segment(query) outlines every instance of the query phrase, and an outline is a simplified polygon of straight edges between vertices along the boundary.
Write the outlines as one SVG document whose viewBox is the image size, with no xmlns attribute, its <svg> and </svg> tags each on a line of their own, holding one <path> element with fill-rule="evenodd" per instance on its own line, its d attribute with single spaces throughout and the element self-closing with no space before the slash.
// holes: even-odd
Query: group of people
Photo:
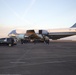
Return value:
<svg viewBox="0 0 76 75">
<path fill-rule="evenodd" d="M 43 35 L 43 40 L 45 44 L 49 44 L 49 37 Z M 21 39 L 21 44 L 25 43 L 29 42 L 28 41 Z M 34 45 L 35 44 L 40 41 L 36 39 L 34 39 L 33 43 L 34 41 Z M 32 42 L 31 40 L 30 42 Z"/>
</svg>

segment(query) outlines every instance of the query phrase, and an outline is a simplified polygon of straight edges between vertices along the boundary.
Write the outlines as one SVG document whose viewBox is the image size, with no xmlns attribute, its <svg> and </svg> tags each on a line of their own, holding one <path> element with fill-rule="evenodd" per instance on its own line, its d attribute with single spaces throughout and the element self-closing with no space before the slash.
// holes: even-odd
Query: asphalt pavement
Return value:
<svg viewBox="0 0 76 75">
<path fill-rule="evenodd" d="M 12 47 L 4 46 L 0 46 L 0 75 L 76 75 L 76 42 L 71 42 L 73 41 L 67 42 L 69 41 L 65 42 L 59 42 L 61 41 L 57 42 L 59 41 L 55 42 L 57 41 L 52 42 L 52 40 L 48 46 L 48 44 L 40 43 L 35 43 L 37 44 L 32 43 L 22 44 L 18 43 L 18 44 Z"/>
</svg>

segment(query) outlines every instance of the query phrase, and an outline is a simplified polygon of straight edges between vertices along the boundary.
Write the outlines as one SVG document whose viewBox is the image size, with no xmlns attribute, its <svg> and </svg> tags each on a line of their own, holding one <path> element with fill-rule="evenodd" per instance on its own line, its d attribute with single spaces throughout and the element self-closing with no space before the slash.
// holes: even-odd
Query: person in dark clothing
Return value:
<svg viewBox="0 0 76 75">
<path fill-rule="evenodd" d="M 21 44 L 23 44 L 24 43 L 22 38 L 21 40 Z"/>
</svg>

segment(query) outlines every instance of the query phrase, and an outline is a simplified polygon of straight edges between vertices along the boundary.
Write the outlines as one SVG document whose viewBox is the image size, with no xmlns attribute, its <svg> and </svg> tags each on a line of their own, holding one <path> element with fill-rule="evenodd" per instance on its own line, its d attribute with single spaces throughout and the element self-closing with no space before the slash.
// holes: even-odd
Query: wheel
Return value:
<svg viewBox="0 0 76 75">
<path fill-rule="evenodd" d="M 8 44 L 8 46 L 12 46 L 12 44 Z"/>
</svg>

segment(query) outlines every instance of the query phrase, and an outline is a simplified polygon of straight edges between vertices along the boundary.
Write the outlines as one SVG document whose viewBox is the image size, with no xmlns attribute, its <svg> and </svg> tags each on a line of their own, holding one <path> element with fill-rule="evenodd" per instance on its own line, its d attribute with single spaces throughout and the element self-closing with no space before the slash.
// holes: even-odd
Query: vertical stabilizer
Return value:
<svg viewBox="0 0 76 75">
<path fill-rule="evenodd" d="M 16 30 L 12 30 L 8 35 L 8 36 L 12 34 L 17 35 Z"/>
<path fill-rule="evenodd" d="M 76 22 L 74 25 L 69 28 L 76 28 Z"/>
</svg>

